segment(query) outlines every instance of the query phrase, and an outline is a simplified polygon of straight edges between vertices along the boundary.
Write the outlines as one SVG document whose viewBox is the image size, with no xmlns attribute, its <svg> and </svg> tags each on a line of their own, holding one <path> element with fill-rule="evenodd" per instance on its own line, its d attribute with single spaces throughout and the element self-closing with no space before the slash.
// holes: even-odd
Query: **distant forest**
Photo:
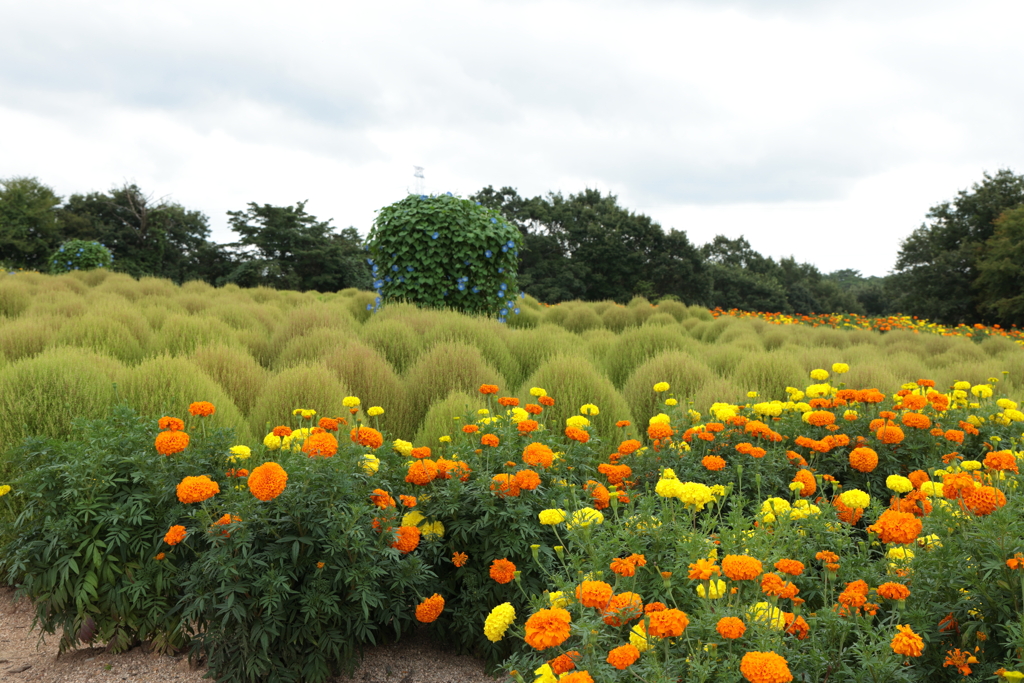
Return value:
<svg viewBox="0 0 1024 683">
<path fill-rule="evenodd" d="M 1024 326 L 1024 177 L 1003 169 L 927 211 L 924 222 L 902 241 L 895 267 L 886 277 L 865 277 L 854 267 L 824 274 L 811 264 L 762 256 L 742 237 L 732 239 L 719 235 L 706 245 L 693 245 L 683 230 L 665 230 L 648 216 L 620 207 L 616 197 L 590 189 L 564 197 L 560 192 L 525 199 L 514 188 L 484 188 L 470 198 L 501 211 L 524 235 L 518 279 L 522 290 L 550 305 L 571 299 L 627 301 L 635 296 L 715 307 L 794 314 L 851 313 L 879 316 L 906 313 L 945 324 L 976 323 Z M 154 200 L 133 184 L 63 199 L 36 178 L 18 177 L 0 181 L 0 267 L 46 271 L 52 254 L 69 240 L 97 241 L 106 246 L 114 256 L 113 269 L 138 277 L 164 277 L 178 283 L 199 279 L 215 285 L 266 286 L 279 289 L 334 291 L 350 287 L 372 289 L 372 281 L 356 228 L 339 229 L 305 212 L 305 201 L 288 207 L 251 203 L 243 210 L 228 212 L 230 225 L 239 240 L 225 245 L 211 242 L 208 216 L 172 202 Z"/>
</svg>

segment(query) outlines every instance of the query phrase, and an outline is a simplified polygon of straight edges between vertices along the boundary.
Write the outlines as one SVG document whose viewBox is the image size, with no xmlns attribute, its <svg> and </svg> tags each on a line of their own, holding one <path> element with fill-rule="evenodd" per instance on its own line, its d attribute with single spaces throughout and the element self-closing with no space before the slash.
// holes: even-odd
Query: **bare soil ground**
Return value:
<svg viewBox="0 0 1024 683">
<path fill-rule="evenodd" d="M 206 667 L 193 667 L 186 656 L 161 656 L 138 647 L 120 655 L 109 654 L 103 647 L 81 648 L 58 657 L 58 635 L 46 636 L 40 641 L 40 632 L 31 628 L 33 610 L 27 601 L 13 603 L 13 589 L 0 587 L 0 681 L 52 683 L 110 683 L 128 681 L 147 683 L 199 683 L 207 673 Z M 367 649 L 361 664 L 352 677 L 336 677 L 332 683 L 487 683 L 511 680 L 506 677 L 496 678 L 486 675 L 482 662 L 471 657 L 454 655 L 443 650 L 422 635 L 400 643 Z"/>
</svg>

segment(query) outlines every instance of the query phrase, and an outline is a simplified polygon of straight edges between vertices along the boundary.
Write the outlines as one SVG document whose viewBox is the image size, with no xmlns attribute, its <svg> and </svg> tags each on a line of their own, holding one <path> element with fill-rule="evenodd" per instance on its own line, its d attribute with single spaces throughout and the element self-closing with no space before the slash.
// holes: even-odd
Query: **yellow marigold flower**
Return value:
<svg viewBox="0 0 1024 683">
<path fill-rule="evenodd" d="M 781 401 L 758 402 L 752 406 L 752 410 L 757 414 L 763 416 L 777 417 L 781 415 L 783 410 L 784 405 Z"/>
<path fill-rule="evenodd" d="M 671 421 L 671 419 L 667 414 L 661 413 L 650 418 L 649 419 L 649 425 L 662 424 L 668 425 Z"/>
<path fill-rule="evenodd" d="M 966 391 L 971 388 L 971 384 L 966 381 L 957 381 L 953 386 L 953 390 Z"/>
<path fill-rule="evenodd" d="M 666 382 L 659 382 L 654 385 L 653 389 L 655 392 L 662 393 L 667 391 L 670 389 L 670 385 Z"/>
<path fill-rule="evenodd" d="M 450 443 L 452 439 L 451 440 L 451 436 L 447 435 L 442 435 L 444 436 L 439 437 L 439 442 L 444 443 Z"/>
<path fill-rule="evenodd" d="M 232 462 L 239 460 L 248 459 L 251 455 L 251 450 L 248 446 L 242 445 L 237 445 L 230 448 L 229 452 L 233 455 L 227 459 Z"/>
<path fill-rule="evenodd" d="M 845 363 L 834 363 L 832 366 L 832 372 L 835 374 L 843 374 L 849 371 L 849 365 Z"/>
<path fill-rule="evenodd" d="M 0 497 L 1 497 L 8 494 L 12 489 L 13 488 L 9 485 L 4 485 L 0 486 Z"/>
<path fill-rule="evenodd" d="M 359 398 L 354 396 L 348 396 L 343 399 L 342 403 L 344 407 L 352 408 L 359 406 L 361 402 Z"/>
<path fill-rule="evenodd" d="M 700 422 L 702 415 L 698 412 L 690 408 L 687 412 L 689 418 L 693 424 Z"/>
<path fill-rule="evenodd" d="M 682 483 L 677 480 L 679 479 L 667 479 L 663 478 L 657 482 L 655 490 L 656 494 L 662 497 L 669 498 L 678 498 L 682 490 Z"/>
<path fill-rule="evenodd" d="M 1006 410 L 1010 409 L 1014 410 L 1018 409 L 1018 404 L 1014 401 L 1007 398 L 1001 398 L 996 401 L 996 405 L 1001 409 Z"/>
<path fill-rule="evenodd" d="M 785 616 L 781 609 L 777 607 L 771 607 L 768 602 L 758 602 L 748 611 L 748 615 L 751 621 L 759 622 L 770 626 L 772 629 L 780 631 L 785 628 Z"/>
<path fill-rule="evenodd" d="M 886 479 L 886 487 L 897 493 L 907 493 L 915 488 L 909 478 L 893 474 L 895 475 L 889 475 Z"/>
<path fill-rule="evenodd" d="M 751 399 L 759 397 L 757 396 L 759 395 L 757 391 L 748 391 L 746 395 L 746 397 Z"/>
<path fill-rule="evenodd" d="M 843 504 L 852 509 L 860 508 L 865 510 L 870 504 L 870 496 L 864 491 L 857 489 L 850 489 L 840 494 L 840 499 Z"/>
<path fill-rule="evenodd" d="M 703 582 L 696 587 L 696 592 L 699 597 L 709 599 L 718 599 L 722 597 L 726 594 L 726 584 L 722 579 L 708 581 L 708 589 L 705 589 Z"/>
<path fill-rule="evenodd" d="M 677 479 L 677 476 L 673 469 L 669 468 L 665 468 L 661 473 L 661 477 L 665 479 Z"/>
<path fill-rule="evenodd" d="M 297 415 L 302 417 L 304 419 L 310 419 L 316 415 L 316 410 L 297 408 L 293 410 L 293 415 Z"/>
<path fill-rule="evenodd" d="M 526 420 L 531 419 L 530 413 L 523 408 L 519 407 L 514 407 L 511 411 L 511 419 L 513 423 L 518 424 Z"/>
<path fill-rule="evenodd" d="M 364 454 L 360 463 L 362 470 L 368 474 L 376 473 L 379 469 L 380 465 L 380 460 L 375 455 L 369 454 Z"/>
<path fill-rule="evenodd" d="M 693 506 L 697 510 L 703 510 L 707 503 L 711 502 L 714 498 L 710 488 L 705 484 L 694 482 L 686 482 L 681 485 L 676 496 L 680 500 L 689 506 Z"/>
<path fill-rule="evenodd" d="M 738 406 L 727 403 L 717 402 L 710 406 L 709 410 L 719 422 L 723 422 L 728 419 L 737 415 Z"/>
<path fill-rule="evenodd" d="M 567 524 L 567 528 L 586 527 L 592 524 L 603 524 L 604 520 L 604 515 L 599 511 L 593 508 L 585 507 L 578 510 L 573 513 L 570 520 Z"/>
<path fill-rule="evenodd" d="M 554 525 L 559 524 L 565 521 L 567 514 L 565 510 L 559 509 L 545 509 L 538 514 L 539 522 L 543 525 Z"/>
<path fill-rule="evenodd" d="M 914 552 L 904 546 L 897 545 L 890 548 L 887 552 L 887 557 L 892 560 L 910 560 L 914 558 Z"/>
<path fill-rule="evenodd" d="M 992 396 L 993 392 L 992 387 L 986 384 L 981 385 L 976 385 L 971 388 L 971 393 L 975 396 L 979 398 L 988 398 Z"/>
<path fill-rule="evenodd" d="M 554 591 L 548 593 L 550 607 L 555 608 L 564 608 L 569 606 L 572 602 L 571 598 L 562 591 Z"/>
<path fill-rule="evenodd" d="M 810 378 L 818 382 L 822 382 L 828 379 L 829 375 L 828 371 L 821 369 L 815 369 L 810 372 Z"/>
<path fill-rule="evenodd" d="M 1006 418 L 1013 422 L 1020 422 L 1024 421 L 1024 412 L 1016 409 L 1006 409 L 1003 414 Z"/>
<path fill-rule="evenodd" d="M 408 457 L 412 455 L 413 446 L 411 442 L 405 441 L 397 438 L 393 443 L 393 450 L 404 456 Z"/>
<path fill-rule="evenodd" d="M 543 388 L 537 387 L 532 387 L 529 392 L 532 396 L 537 397 L 547 396 L 547 392 Z"/>
<path fill-rule="evenodd" d="M 510 625 L 515 621 L 516 615 L 514 607 L 508 601 L 497 606 L 490 612 L 485 621 L 484 630 L 485 636 L 492 642 L 497 642 L 501 640 Z"/>
<path fill-rule="evenodd" d="M 588 403 L 581 406 L 579 411 L 581 415 L 586 415 L 595 416 L 599 414 L 599 409 L 596 405 Z"/>
<path fill-rule="evenodd" d="M 790 501 L 777 497 L 767 498 L 762 504 L 760 513 L 764 516 L 771 515 L 775 516 L 788 514 L 791 509 Z"/>
<path fill-rule="evenodd" d="M 379 416 L 384 414 L 384 409 L 379 406 L 371 406 L 367 411 L 367 415 L 374 417 Z"/>
<path fill-rule="evenodd" d="M 578 416 L 573 416 L 566 419 L 566 426 L 569 427 L 581 428 L 585 427 L 590 426 L 589 420 L 585 417 L 581 415 L 576 415 Z"/>
<path fill-rule="evenodd" d="M 674 398 L 670 398 L 665 400 L 664 404 L 667 406 L 672 407 L 678 405 L 678 400 Z"/>
<path fill-rule="evenodd" d="M 644 622 L 641 621 L 632 627 L 629 637 L 630 643 L 642 653 L 654 647 L 654 636 L 648 636 L 645 629 Z"/>
</svg>

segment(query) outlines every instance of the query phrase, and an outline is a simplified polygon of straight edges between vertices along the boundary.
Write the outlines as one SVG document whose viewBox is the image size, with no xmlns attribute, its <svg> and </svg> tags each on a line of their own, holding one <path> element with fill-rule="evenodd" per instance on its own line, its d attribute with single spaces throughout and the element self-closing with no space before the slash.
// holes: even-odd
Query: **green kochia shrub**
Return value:
<svg viewBox="0 0 1024 683">
<path fill-rule="evenodd" d="M 450 308 L 464 312 L 489 314 L 504 319 L 514 312 L 519 296 L 517 280 L 518 253 L 522 243 L 521 231 L 506 223 L 501 213 L 472 201 L 448 195 L 413 195 L 380 210 L 368 237 L 369 262 L 374 276 L 374 286 L 383 301 L 406 301 L 433 308 Z"/>
</svg>

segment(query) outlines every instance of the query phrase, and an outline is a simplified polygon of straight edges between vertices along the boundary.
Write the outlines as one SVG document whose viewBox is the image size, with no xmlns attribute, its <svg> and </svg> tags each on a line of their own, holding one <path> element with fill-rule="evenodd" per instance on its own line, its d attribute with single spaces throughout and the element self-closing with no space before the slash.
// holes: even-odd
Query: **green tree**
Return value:
<svg viewBox="0 0 1024 683">
<path fill-rule="evenodd" d="M 155 201 L 134 184 L 128 184 L 105 193 L 94 192 L 86 195 L 73 194 L 57 213 L 64 238 L 100 242 L 113 252 L 114 269 L 136 277 L 149 276 L 165 277 L 179 283 L 193 279 L 209 279 L 222 268 L 226 255 L 209 242 L 210 231 L 207 217 L 200 212 L 186 209 L 180 205 L 162 200 Z"/>
<path fill-rule="evenodd" d="M 241 238 L 227 247 L 234 256 L 235 265 L 229 273 L 218 280 L 218 285 L 230 282 L 246 287 L 267 286 L 279 289 L 333 291 L 354 287 L 369 289 L 371 285 L 370 272 L 360 248 L 361 240 L 356 230 L 350 227 L 336 234 L 328 221 L 320 221 L 305 211 L 306 202 L 302 201 L 293 206 L 282 207 L 249 203 L 247 210 L 228 212 L 230 226 Z"/>
<path fill-rule="evenodd" d="M 977 261 L 978 276 L 974 283 L 978 295 L 980 308 L 1001 325 L 1024 325 L 1024 255 L 1024 206 L 1003 212 L 994 222 L 994 232 L 986 241 Z"/>
<path fill-rule="evenodd" d="M 637 294 L 655 298 L 671 294 L 689 303 L 703 303 L 708 296 L 710 283 L 700 255 L 683 232 L 674 230 L 666 234 L 659 225 L 643 214 L 636 214 L 618 205 L 616 196 L 589 189 L 565 197 L 559 193 L 549 193 L 546 197 L 522 198 L 514 188 L 504 187 L 500 191 L 488 186 L 472 197 L 484 205 L 497 209 L 522 232 L 524 238 L 519 281 L 524 291 L 543 301 L 551 303 L 574 299 L 595 300 L 610 299 L 625 303 Z"/>
<path fill-rule="evenodd" d="M 60 245 L 61 235 L 55 210 L 62 200 L 53 191 L 35 178 L 15 177 L 0 181 L 0 267 L 46 270 L 49 255 Z"/>
<path fill-rule="evenodd" d="M 932 207 L 927 216 L 929 220 L 902 242 L 895 269 L 894 283 L 901 296 L 896 303 L 897 310 L 949 324 L 977 322 L 986 312 L 979 307 L 978 291 L 973 285 L 979 274 L 977 263 L 986 242 L 994 234 L 994 220 L 1004 212 L 1024 204 L 1024 176 L 1018 176 L 1003 168 L 994 175 L 984 174 L 983 181 L 974 184 L 970 190 L 961 190 L 954 199 Z"/>
</svg>

